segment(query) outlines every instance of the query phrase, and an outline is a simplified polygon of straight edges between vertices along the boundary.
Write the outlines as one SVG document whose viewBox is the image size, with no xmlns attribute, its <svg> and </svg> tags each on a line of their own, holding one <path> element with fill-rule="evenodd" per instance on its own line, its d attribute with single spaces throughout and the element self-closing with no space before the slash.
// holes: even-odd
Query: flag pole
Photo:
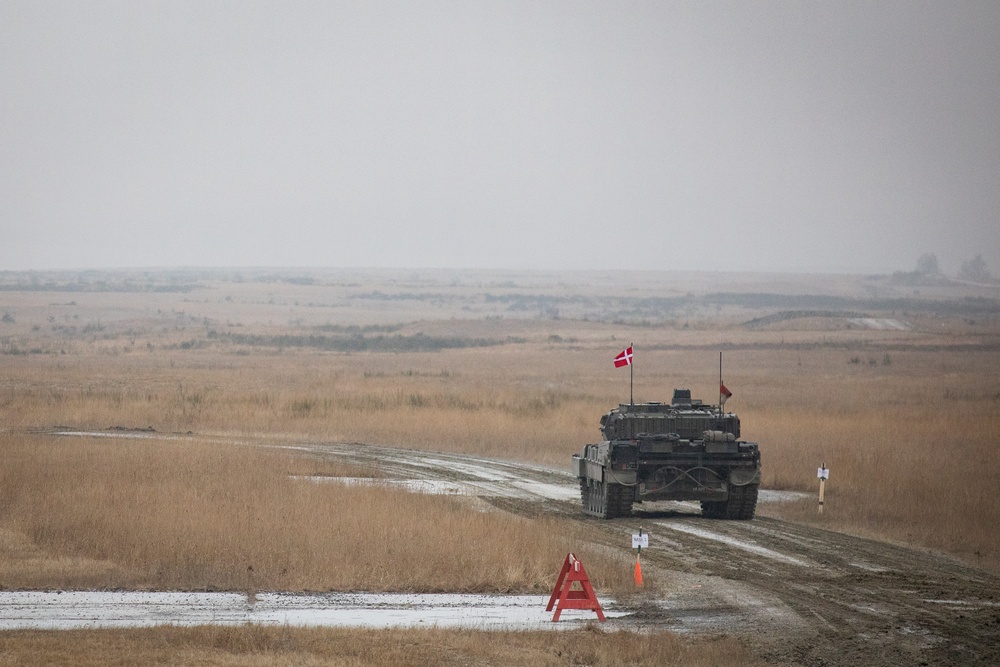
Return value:
<svg viewBox="0 0 1000 667">
<path fill-rule="evenodd" d="M 723 411 L 722 391 L 723 381 L 722 367 L 723 361 L 723 353 L 720 349 L 719 374 L 719 410 L 720 418 L 722 417 Z"/>
<path fill-rule="evenodd" d="M 634 406 L 633 393 L 633 376 L 634 354 L 634 348 L 632 343 L 630 343 L 629 349 L 632 350 L 632 356 L 630 359 L 629 367 L 630 369 L 630 406 Z"/>
</svg>

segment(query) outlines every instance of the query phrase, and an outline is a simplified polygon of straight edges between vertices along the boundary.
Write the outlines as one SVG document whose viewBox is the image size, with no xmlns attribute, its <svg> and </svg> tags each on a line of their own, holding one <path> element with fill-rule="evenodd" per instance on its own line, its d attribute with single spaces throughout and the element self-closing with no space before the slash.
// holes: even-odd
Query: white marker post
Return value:
<svg viewBox="0 0 1000 667">
<path fill-rule="evenodd" d="M 829 471 L 824 462 L 818 470 L 817 476 L 820 481 L 819 494 L 819 505 L 818 510 L 819 514 L 823 514 L 824 510 L 825 484 L 826 481 L 829 477 Z"/>
<path fill-rule="evenodd" d="M 643 580 L 641 570 L 640 559 L 641 549 L 644 547 L 648 548 L 649 536 L 641 527 L 638 534 L 632 534 L 632 548 L 637 549 L 637 557 L 634 572 L 634 580 L 637 587 L 643 587 Z"/>
</svg>

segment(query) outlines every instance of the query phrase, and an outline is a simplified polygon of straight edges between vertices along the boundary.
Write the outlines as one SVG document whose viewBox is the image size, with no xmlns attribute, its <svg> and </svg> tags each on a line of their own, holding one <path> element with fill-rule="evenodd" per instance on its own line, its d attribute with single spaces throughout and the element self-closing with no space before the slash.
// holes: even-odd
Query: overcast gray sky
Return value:
<svg viewBox="0 0 1000 667">
<path fill-rule="evenodd" d="M 184 266 L 313 266 L 432 267 L 887 271 L 912 269 L 922 252 L 935 252 L 946 272 L 980 252 L 993 274 L 1000 274 L 1000 2 L 602 2 L 568 1 L 342 2 L 0 1 L 0 269 Z"/>
</svg>

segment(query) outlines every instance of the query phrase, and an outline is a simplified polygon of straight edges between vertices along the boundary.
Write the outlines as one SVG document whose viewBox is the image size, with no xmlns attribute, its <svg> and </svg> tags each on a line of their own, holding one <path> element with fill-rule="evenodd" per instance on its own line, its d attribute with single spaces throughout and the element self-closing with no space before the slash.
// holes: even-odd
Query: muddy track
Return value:
<svg viewBox="0 0 1000 667">
<path fill-rule="evenodd" d="M 641 525 L 653 536 L 642 556 L 647 579 L 656 579 L 658 593 L 625 602 L 632 614 L 618 623 L 700 632 L 733 634 L 747 639 L 766 660 L 781 664 L 832 665 L 1000 665 L 1000 576 L 963 565 L 945 556 L 759 516 L 751 521 L 721 521 L 702 518 L 697 505 L 686 503 L 637 504 L 633 518 L 603 521 L 582 515 L 577 480 L 565 471 L 479 457 L 354 444 L 301 446 L 309 454 L 376 466 L 393 479 L 451 483 L 457 491 L 500 509 L 528 517 L 558 516 L 577 523 L 594 542 L 627 552 L 628 536 Z"/>
</svg>

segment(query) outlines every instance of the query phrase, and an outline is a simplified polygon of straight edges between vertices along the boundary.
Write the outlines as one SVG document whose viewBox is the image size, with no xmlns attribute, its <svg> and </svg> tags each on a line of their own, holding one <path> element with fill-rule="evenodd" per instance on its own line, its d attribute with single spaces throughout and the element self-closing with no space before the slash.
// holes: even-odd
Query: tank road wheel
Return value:
<svg viewBox="0 0 1000 667">
<path fill-rule="evenodd" d="M 754 517 L 758 494 L 758 484 L 749 484 L 742 486 L 730 486 L 730 494 L 727 501 L 701 501 L 703 516 L 707 518 L 734 520 L 748 520 Z"/>
</svg>

